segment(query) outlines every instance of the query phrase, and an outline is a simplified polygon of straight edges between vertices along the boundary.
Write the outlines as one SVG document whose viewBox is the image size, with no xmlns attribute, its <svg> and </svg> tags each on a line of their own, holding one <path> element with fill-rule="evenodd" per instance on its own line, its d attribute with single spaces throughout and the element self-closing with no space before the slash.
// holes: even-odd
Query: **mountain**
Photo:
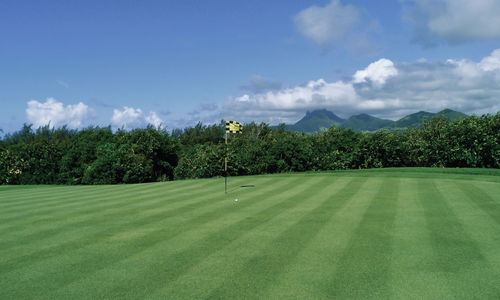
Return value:
<svg viewBox="0 0 500 300">
<path fill-rule="evenodd" d="M 408 115 L 396 121 L 378 118 L 367 114 L 361 114 L 352 116 L 347 119 L 343 119 L 331 112 L 325 109 L 308 111 L 304 117 L 296 123 L 291 125 L 286 125 L 286 130 L 310 133 L 315 132 L 329 128 L 333 126 L 347 128 L 359 131 L 373 131 L 384 128 L 391 129 L 419 127 L 428 119 L 436 117 L 444 117 L 451 121 L 454 121 L 468 116 L 463 113 L 449 109 L 445 109 L 437 113 L 433 113 L 422 111 Z"/>
<path fill-rule="evenodd" d="M 351 129 L 359 131 L 373 131 L 381 128 L 390 127 L 393 125 L 394 121 L 385 119 L 381 119 L 367 114 L 360 114 L 358 115 L 352 116 L 345 121 L 342 125 L 342 127 Z"/>
<path fill-rule="evenodd" d="M 434 116 L 443 116 L 448 119 L 448 120 L 453 121 L 467 117 L 467 115 L 463 113 L 449 109 L 445 109 L 441 111 L 435 114 L 437 115 Z"/>
<path fill-rule="evenodd" d="M 339 126 L 344 123 L 345 120 L 339 117 L 333 113 L 325 109 L 315 110 L 311 112 L 308 111 L 304 117 L 296 123 L 292 125 L 287 125 L 287 129 L 292 131 L 307 132 L 314 132 L 329 128 L 333 126 Z"/>
<path fill-rule="evenodd" d="M 392 127 L 397 128 L 401 128 L 418 127 L 422 125 L 425 121 L 433 117 L 436 114 L 424 111 L 419 111 L 419 112 L 408 115 L 400 119 L 395 122 L 394 123 Z"/>
<path fill-rule="evenodd" d="M 461 118 L 467 117 L 467 115 L 463 113 L 449 109 L 445 109 L 437 113 L 432 113 L 424 111 L 420 111 L 416 113 L 408 115 L 400 119 L 393 124 L 393 128 L 399 128 L 420 127 L 427 120 L 431 118 L 438 117 L 444 117 L 451 121 L 457 120 Z"/>
</svg>

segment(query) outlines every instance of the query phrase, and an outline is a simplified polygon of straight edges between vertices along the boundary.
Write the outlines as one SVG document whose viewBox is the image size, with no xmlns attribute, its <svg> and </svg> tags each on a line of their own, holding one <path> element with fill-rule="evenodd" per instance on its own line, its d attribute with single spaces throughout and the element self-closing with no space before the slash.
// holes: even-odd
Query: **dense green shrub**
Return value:
<svg viewBox="0 0 500 300">
<path fill-rule="evenodd" d="M 150 127 L 131 131 L 118 130 L 115 134 L 109 127 L 105 128 L 93 127 L 80 130 L 70 130 L 66 128 L 52 129 L 47 126 L 34 130 L 29 126 L 25 125 L 21 131 L 5 136 L 1 143 L 0 154 L 0 183 L 23 184 L 102 184 L 147 182 L 163 180 L 172 180 L 178 159 L 178 142 L 170 136 L 167 132 Z"/>
<path fill-rule="evenodd" d="M 208 145 L 203 144 L 199 145 L 195 145 L 183 154 L 175 171 L 175 178 L 181 179 L 186 178 L 203 178 L 223 175 L 224 157 L 224 147 L 221 145 Z"/>
<path fill-rule="evenodd" d="M 359 143 L 354 152 L 354 157 L 355 165 L 360 168 L 370 168 L 393 167 L 403 166 L 404 158 L 407 157 L 406 149 L 403 144 L 404 141 L 402 132 L 383 129 L 372 133 L 364 133 L 359 141 Z"/>
<path fill-rule="evenodd" d="M 313 153 L 312 162 L 314 170 L 325 170 L 346 169 L 355 168 L 354 155 L 358 150 L 361 134 L 352 130 L 333 127 L 312 137 Z"/>
<path fill-rule="evenodd" d="M 272 128 L 266 124 L 246 123 L 242 134 L 231 134 L 227 146 L 224 142 L 224 123 L 207 126 L 201 124 L 182 130 L 175 130 L 171 133 L 151 127 L 129 131 L 119 130 L 115 132 L 109 127 L 92 127 L 80 130 L 70 130 L 66 128 L 53 129 L 47 126 L 35 130 L 27 124 L 20 131 L 5 135 L 0 141 L 0 184 L 96 184 L 135 183 L 190 178 L 200 178 L 224 175 L 224 159 L 227 154 L 229 160 L 228 175 L 249 175 L 280 172 L 390 167 L 479 167 L 500 168 L 500 112 L 495 115 L 473 116 L 451 122 L 443 118 L 431 118 L 422 127 L 402 130 L 381 130 L 369 133 L 363 133 L 336 127 L 314 134 L 306 134 L 286 131 L 283 126 Z"/>
</svg>

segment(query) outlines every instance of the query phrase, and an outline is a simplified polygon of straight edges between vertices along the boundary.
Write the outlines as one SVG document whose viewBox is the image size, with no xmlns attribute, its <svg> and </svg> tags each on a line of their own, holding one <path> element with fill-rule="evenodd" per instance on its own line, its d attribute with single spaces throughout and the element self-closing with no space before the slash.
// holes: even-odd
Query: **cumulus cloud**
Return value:
<svg viewBox="0 0 500 300">
<path fill-rule="evenodd" d="M 26 114 L 28 121 L 36 127 L 48 125 L 55 127 L 66 125 L 71 128 L 79 128 L 84 126 L 85 121 L 91 116 L 92 111 L 87 105 L 82 102 L 72 105 L 67 105 L 53 98 L 49 98 L 44 102 L 40 102 L 36 100 L 32 100 L 27 103 Z"/>
<path fill-rule="evenodd" d="M 155 127 L 161 127 L 164 123 L 160 116 L 155 112 L 151 112 L 146 116 L 142 110 L 142 109 L 125 106 L 121 109 L 114 109 L 113 114 L 111 120 L 111 124 L 116 127 L 128 129 L 130 128 L 139 127 L 149 124 L 153 125 Z"/>
<path fill-rule="evenodd" d="M 112 125 L 118 127 L 122 127 L 127 128 L 131 126 L 139 126 L 142 121 L 143 110 L 125 106 L 122 110 L 114 109 L 111 121 Z"/>
<path fill-rule="evenodd" d="M 500 48 L 478 62 L 467 60 L 449 60 L 441 62 L 430 62 L 423 59 L 413 63 L 396 64 L 388 59 L 381 59 L 370 64 L 365 68 L 354 73 L 350 80 L 328 82 L 322 79 L 313 80 L 303 85 L 255 94 L 245 94 L 228 100 L 219 111 L 224 118 L 234 118 L 244 121 L 264 121 L 272 124 L 295 122 L 304 115 L 305 111 L 320 108 L 327 108 L 344 117 L 361 113 L 368 113 L 381 117 L 395 119 L 420 110 L 426 110 L 434 112 L 447 108 L 455 109 L 467 113 L 494 113 L 500 109 Z"/>
<path fill-rule="evenodd" d="M 150 112 L 150 114 L 145 117 L 145 121 L 149 124 L 153 125 L 155 128 L 159 128 L 163 125 L 163 121 L 156 112 Z"/>
<path fill-rule="evenodd" d="M 355 6 L 342 4 L 340 0 L 332 0 L 330 3 L 324 6 L 312 6 L 303 10 L 296 15 L 294 19 L 298 31 L 305 37 L 310 39 L 319 45 L 325 47 L 332 43 L 343 39 L 345 35 L 352 31 L 360 21 L 360 14 Z"/>
<path fill-rule="evenodd" d="M 482 70 L 487 71 L 492 71 L 499 70 L 500 68 L 500 49 L 495 49 L 497 50 L 493 51 L 491 55 L 484 58 L 483 58 L 479 64 L 479 66 Z"/>
<path fill-rule="evenodd" d="M 294 22 L 297 30 L 301 35 L 310 40 L 320 47 L 321 51 L 325 53 L 333 49 L 344 49 L 352 53 L 363 55 L 368 54 L 372 55 L 379 51 L 376 38 L 380 32 L 381 27 L 378 21 L 372 18 L 354 5 L 345 4 L 340 0 L 332 0 L 324 6 L 314 5 L 304 9 L 294 16 Z"/>
<path fill-rule="evenodd" d="M 453 44 L 474 40 L 483 40 L 500 39 L 500 2 L 496 0 L 406 0 L 403 2 L 405 6 L 405 18 L 414 24 L 416 31 L 415 40 L 426 45 L 434 45 L 444 41 Z"/>
<path fill-rule="evenodd" d="M 322 79 L 310 81 L 305 85 L 254 95 L 250 95 L 246 94 L 236 98 L 234 103 L 237 107 L 240 104 L 244 106 L 250 103 L 256 107 L 260 107 L 268 109 L 298 109 L 325 105 L 329 106 L 346 104 L 352 101 L 356 95 L 352 85 L 342 82 L 337 82 L 329 83 Z"/>
<path fill-rule="evenodd" d="M 387 59 L 381 59 L 371 64 L 363 70 L 360 70 L 355 73 L 353 77 L 355 83 L 358 83 L 370 81 L 374 83 L 375 85 L 380 86 L 384 84 L 388 78 L 392 77 L 397 75 L 399 73 L 395 67 L 393 62 Z"/>
</svg>

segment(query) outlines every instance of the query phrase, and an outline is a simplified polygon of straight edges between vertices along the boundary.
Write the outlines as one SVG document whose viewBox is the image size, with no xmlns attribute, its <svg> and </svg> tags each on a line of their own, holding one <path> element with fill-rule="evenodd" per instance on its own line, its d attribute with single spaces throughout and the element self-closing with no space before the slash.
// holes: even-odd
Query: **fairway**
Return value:
<svg viewBox="0 0 500 300">
<path fill-rule="evenodd" d="M 432 298 L 437 299 L 500 299 L 500 174 L 498 170 L 385 169 L 377 170 L 254 176 L 229 178 L 228 194 L 224 195 L 224 178 L 189 180 L 153 184 L 90 186 L 0 186 L 0 299 L 166 299 L 220 298 L 315 299 L 347 298 L 410 299 Z"/>
</svg>

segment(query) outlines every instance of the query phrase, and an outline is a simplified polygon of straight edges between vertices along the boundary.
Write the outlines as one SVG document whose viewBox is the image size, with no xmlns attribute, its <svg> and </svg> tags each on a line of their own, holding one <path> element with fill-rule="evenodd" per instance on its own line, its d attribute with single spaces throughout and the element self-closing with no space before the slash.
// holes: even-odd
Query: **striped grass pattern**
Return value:
<svg viewBox="0 0 500 300">
<path fill-rule="evenodd" d="M 221 179 L 191 180 L 165 183 L 107 186 L 80 186 L 0 187 L 0 299 L 147 299 L 251 298 L 286 299 L 295 298 L 400 299 L 405 298 L 500 299 L 500 176 L 490 170 L 484 174 L 416 169 L 259 176 L 231 178 L 228 195 Z"/>
</svg>

